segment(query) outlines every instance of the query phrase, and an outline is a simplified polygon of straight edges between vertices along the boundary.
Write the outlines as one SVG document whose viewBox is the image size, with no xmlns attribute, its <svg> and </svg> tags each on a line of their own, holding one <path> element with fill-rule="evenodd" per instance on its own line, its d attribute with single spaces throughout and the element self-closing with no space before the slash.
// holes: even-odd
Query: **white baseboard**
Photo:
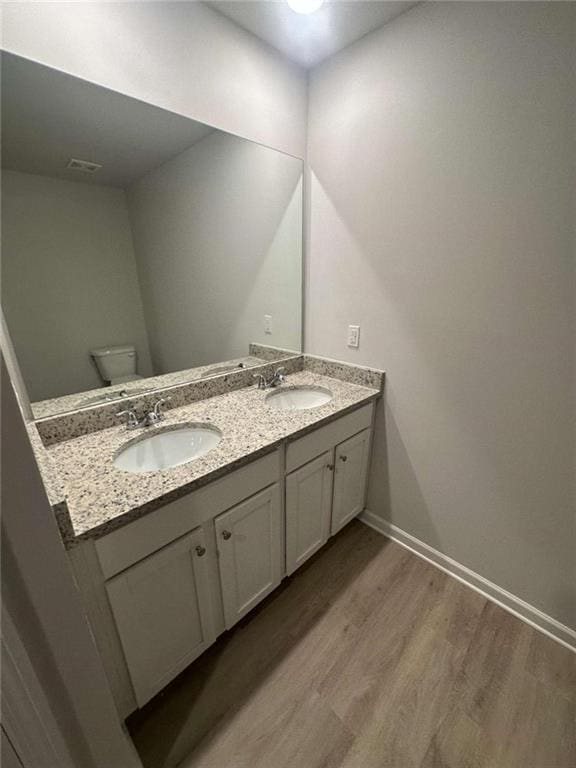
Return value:
<svg viewBox="0 0 576 768">
<path fill-rule="evenodd" d="M 538 630 L 576 652 L 576 631 L 565 625 L 509 592 L 408 533 L 371 512 L 366 510 L 359 515 L 359 520 L 447 573 L 473 589 Z"/>
</svg>

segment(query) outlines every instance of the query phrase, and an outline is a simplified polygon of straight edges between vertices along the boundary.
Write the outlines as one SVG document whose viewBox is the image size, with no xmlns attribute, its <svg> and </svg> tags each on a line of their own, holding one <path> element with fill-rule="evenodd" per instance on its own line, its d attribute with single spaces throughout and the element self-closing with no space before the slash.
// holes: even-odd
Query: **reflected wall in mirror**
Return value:
<svg viewBox="0 0 576 768">
<path fill-rule="evenodd" d="M 299 352 L 301 348 L 302 286 L 302 160 L 15 56 L 2 53 L 2 301 L 8 329 L 31 401 L 44 401 L 33 406 L 36 416 L 69 410 L 262 362 L 248 353 L 251 342 Z"/>
</svg>

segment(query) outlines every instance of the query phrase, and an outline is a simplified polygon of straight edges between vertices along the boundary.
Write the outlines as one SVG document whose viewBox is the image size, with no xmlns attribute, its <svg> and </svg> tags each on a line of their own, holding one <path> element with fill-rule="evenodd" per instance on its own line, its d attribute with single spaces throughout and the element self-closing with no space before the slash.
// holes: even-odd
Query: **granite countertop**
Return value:
<svg viewBox="0 0 576 768">
<path fill-rule="evenodd" d="M 159 425 L 140 430 L 128 431 L 125 426 L 117 426 L 65 441 L 43 449 L 45 455 L 44 475 L 54 473 L 50 483 L 54 489 L 51 501 L 63 491 L 67 508 L 66 521 L 58 520 L 66 546 L 73 546 L 78 540 L 101 537 L 161 506 L 272 450 L 283 441 L 304 433 L 380 396 L 381 391 L 305 370 L 289 375 L 284 386 L 303 386 L 328 388 L 333 394 L 333 400 L 322 406 L 302 411 L 284 411 L 267 406 L 264 401 L 269 392 L 252 387 L 234 391 L 167 411 L 165 420 Z M 216 448 L 189 463 L 168 469 L 135 474 L 117 469 L 113 463 L 114 456 L 122 446 L 138 437 L 143 437 L 181 423 L 195 424 L 207 423 L 221 430 L 222 439 Z"/>
<path fill-rule="evenodd" d="M 43 483 L 50 505 L 54 508 L 61 504 L 65 504 L 66 493 L 66 489 L 62 481 L 57 467 L 54 463 L 53 458 L 49 451 L 44 446 L 36 425 L 33 421 L 27 424 L 28 433 L 42 479 Z"/>
</svg>

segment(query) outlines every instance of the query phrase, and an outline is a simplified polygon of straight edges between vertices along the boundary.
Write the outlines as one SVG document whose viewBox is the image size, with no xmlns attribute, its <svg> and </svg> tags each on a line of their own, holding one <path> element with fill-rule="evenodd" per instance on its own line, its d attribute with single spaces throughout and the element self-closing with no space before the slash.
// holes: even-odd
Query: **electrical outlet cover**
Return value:
<svg viewBox="0 0 576 768">
<path fill-rule="evenodd" d="M 354 348 L 358 348 L 359 346 L 360 326 L 356 325 L 348 325 L 348 337 L 347 346 Z"/>
</svg>

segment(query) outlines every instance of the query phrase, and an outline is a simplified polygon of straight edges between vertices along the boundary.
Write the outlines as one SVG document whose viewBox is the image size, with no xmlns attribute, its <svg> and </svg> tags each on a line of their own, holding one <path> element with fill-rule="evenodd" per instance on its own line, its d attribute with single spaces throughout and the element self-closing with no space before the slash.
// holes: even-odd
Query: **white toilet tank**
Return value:
<svg viewBox="0 0 576 768">
<path fill-rule="evenodd" d="M 104 382 L 111 384 L 117 384 L 142 378 L 136 374 L 137 359 L 135 346 L 130 345 L 123 346 L 112 346 L 93 349 L 90 353 L 94 360 L 100 375 Z"/>
</svg>

